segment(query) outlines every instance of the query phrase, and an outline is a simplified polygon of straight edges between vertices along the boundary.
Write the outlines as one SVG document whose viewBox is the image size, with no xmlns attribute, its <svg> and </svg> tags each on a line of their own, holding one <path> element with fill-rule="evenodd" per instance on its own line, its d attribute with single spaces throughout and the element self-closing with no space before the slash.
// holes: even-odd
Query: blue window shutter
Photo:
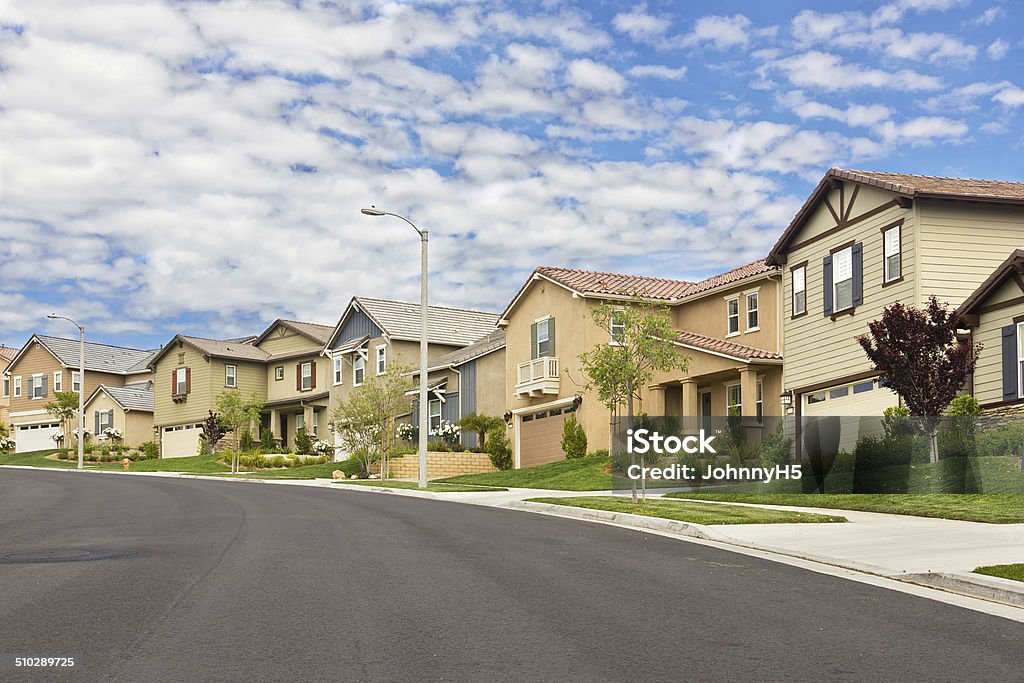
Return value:
<svg viewBox="0 0 1024 683">
<path fill-rule="evenodd" d="M 1002 328 L 1002 364 L 1003 386 L 1002 397 L 1004 401 L 1017 400 L 1019 396 L 1019 385 L 1017 355 L 1017 342 L 1016 325 L 1009 325 Z"/>
<path fill-rule="evenodd" d="M 852 288 L 852 302 L 855 307 L 863 304 L 863 243 L 857 243 L 851 248 L 852 258 L 852 273 L 853 277 Z"/>
<path fill-rule="evenodd" d="M 824 316 L 830 316 L 833 311 L 833 288 L 832 265 L 832 256 L 830 255 L 823 259 L 823 288 Z"/>
</svg>

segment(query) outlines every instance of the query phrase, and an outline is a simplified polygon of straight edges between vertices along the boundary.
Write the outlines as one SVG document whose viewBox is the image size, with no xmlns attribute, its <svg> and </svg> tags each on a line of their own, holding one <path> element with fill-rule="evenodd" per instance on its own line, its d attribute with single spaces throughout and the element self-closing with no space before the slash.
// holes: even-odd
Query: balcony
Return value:
<svg viewBox="0 0 1024 683">
<path fill-rule="evenodd" d="M 518 381 L 515 388 L 516 397 L 536 397 L 546 395 L 557 395 L 559 391 L 559 363 L 556 357 L 542 357 L 518 364 Z"/>
</svg>

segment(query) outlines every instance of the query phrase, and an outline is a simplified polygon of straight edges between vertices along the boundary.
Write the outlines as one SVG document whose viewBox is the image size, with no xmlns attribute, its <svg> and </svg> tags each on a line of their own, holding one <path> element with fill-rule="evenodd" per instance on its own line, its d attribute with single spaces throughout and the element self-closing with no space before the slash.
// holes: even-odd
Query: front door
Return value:
<svg viewBox="0 0 1024 683">
<path fill-rule="evenodd" d="M 280 432 L 281 446 L 282 448 L 287 447 L 288 423 L 288 419 L 286 414 L 280 414 Z"/>
<path fill-rule="evenodd" d="M 700 406 L 701 426 L 706 432 L 710 432 L 712 427 L 712 394 L 710 390 L 705 390 L 700 392 Z"/>
</svg>

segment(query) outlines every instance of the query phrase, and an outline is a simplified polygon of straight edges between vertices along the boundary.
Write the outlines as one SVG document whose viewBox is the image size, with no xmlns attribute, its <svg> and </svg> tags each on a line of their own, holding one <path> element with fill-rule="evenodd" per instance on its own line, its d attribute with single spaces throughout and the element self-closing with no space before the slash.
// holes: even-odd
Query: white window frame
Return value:
<svg viewBox="0 0 1024 683">
<path fill-rule="evenodd" d="M 113 410 L 106 411 L 95 411 L 99 417 L 99 432 L 96 436 L 98 438 L 103 437 L 105 429 L 114 427 L 114 419 Z M 104 416 L 109 416 L 109 424 L 106 424 Z"/>
<path fill-rule="evenodd" d="M 375 347 L 375 367 L 377 375 L 382 375 L 386 372 L 387 362 L 387 346 L 382 344 Z"/>
<path fill-rule="evenodd" d="M 541 352 L 541 345 L 550 342 L 550 323 L 551 317 L 547 317 L 535 321 L 537 332 L 537 358 L 552 357 L 553 349 L 548 348 L 547 353 Z M 541 338 L 541 332 L 542 328 L 544 332 L 544 339 Z"/>
<path fill-rule="evenodd" d="M 759 378 L 756 383 L 755 410 L 755 414 L 756 418 L 759 423 L 763 422 L 764 415 L 763 408 L 763 380 Z"/>
<path fill-rule="evenodd" d="M 43 382 L 45 375 L 43 374 L 35 374 L 30 377 L 29 398 L 33 400 L 44 398 L 43 391 Z M 36 395 L 36 389 L 38 385 L 39 395 Z"/>
<path fill-rule="evenodd" d="M 18 398 L 22 397 L 22 376 L 13 376 L 13 397 Z"/>
<path fill-rule="evenodd" d="M 233 365 L 225 365 L 225 387 L 230 388 L 237 388 L 237 366 Z"/>
<path fill-rule="evenodd" d="M 853 246 L 851 245 L 832 254 L 832 301 L 833 313 L 836 313 L 854 308 L 853 285 L 854 276 L 853 269 L 853 257 L 852 259 Z M 838 295 L 838 285 L 848 281 L 850 284 L 850 305 L 839 308 Z M 844 255 L 849 259 L 849 277 L 840 281 L 836 277 L 836 268 L 838 264 L 839 257 Z"/>
<path fill-rule="evenodd" d="M 901 223 L 888 228 L 882 232 L 883 240 L 883 282 L 886 284 L 896 281 L 902 277 L 902 261 L 901 257 L 902 245 L 902 238 Z M 896 230 L 896 248 L 894 252 L 890 253 L 889 246 L 889 234 Z M 896 256 L 899 271 L 894 275 L 890 269 L 890 259 Z"/>
<path fill-rule="evenodd" d="M 610 345 L 615 346 L 622 346 L 624 343 L 626 330 L 624 316 L 625 318 L 625 310 L 620 308 L 613 311 L 609 319 Z"/>
<path fill-rule="evenodd" d="M 744 297 L 746 305 L 746 323 L 747 325 L 746 332 L 753 332 L 759 330 L 759 291 L 745 293 Z M 752 326 L 750 325 L 752 313 L 756 319 L 756 324 Z M 752 298 L 755 306 L 751 309 L 751 302 Z"/>
<path fill-rule="evenodd" d="M 305 417 L 304 413 L 297 413 L 295 416 L 295 429 L 296 435 L 300 429 L 305 429 Z"/>
<path fill-rule="evenodd" d="M 300 364 L 299 372 L 300 374 L 300 391 L 312 391 L 312 362 L 308 361 Z"/>
<path fill-rule="evenodd" d="M 356 387 L 363 385 L 365 378 L 365 360 L 362 355 L 357 353 L 353 360 L 353 386 Z"/>
<path fill-rule="evenodd" d="M 1017 335 L 1017 352 L 1018 396 L 1020 398 L 1024 397 L 1024 350 L 1021 345 L 1024 345 L 1024 322 L 1019 322 L 1016 327 Z"/>
<path fill-rule="evenodd" d="M 284 380 L 285 373 L 284 372 L 284 366 L 276 366 L 274 371 L 275 373 L 275 381 L 280 381 Z"/>
<path fill-rule="evenodd" d="M 184 396 L 187 392 L 187 367 L 176 368 L 174 395 L 179 396 Z"/>
<path fill-rule="evenodd" d="M 333 385 L 338 386 L 343 384 L 343 359 L 340 355 L 333 358 Z"/>
<path fill-rule="evenodd" d="M 2 379 L 2 397 L 6 398 L 10 397 L 11 385 L 11 378 L 5 375 Z"/>
<path fill-rule="evenodd" d="M 72 371 L 72 392 L 77 393 L 81 392 L 81 375 L 80 371 Z"/>
<path fill-rule="evenodd" d="M 62 378 L 62 371 L 53 371 L 53 386 L 54 392 L 59 392 L 63 391 Z"/>
<path fill-rule="evenodd" d="M 802 315 L 807 312 L 807 269 L 806 265 L 802 265 L 793 269 L 791 273 L 792 283 L 792 317 Z M 798 309 L 797 294 L 803 294 L 803 300 Z M 797 273 L 800 272 L 801 286 L 797 290 Z"/>
<path fill-rule="evenodd" d="M 440 427 L 441 422 L 442 406 L 441 399 L 438 398 L 428 399 L 428 434 L 435 434 Z M 436 416 L 434 410 L 435 404 L 437 408 Z M 437 421 L 436 427 L 434 423 L 435 416 Z"/>
<path fill-rule="evenodd" d="M 726 298 L 727 314 L 727 337 L 735 336 L 741 333 L 740 327 L 739 308 L 739 296 Z M 735 305 L 735 314 L 731 310 L 733 305 Z M 733 323 L 735 323 L 735 330 L 733 330 Z"/>
<path fill-rule="evenodd" d="M 311 437 L 318 437 L 319 416 L 319 412 L 315 411 L 311 414 L 313 415 L 312 428 L 312 432 Z"/>
<path fill-rule="evenodd" d="M 742 387 L 741 383 L 731 383 L 726 385 L 726 416 L 730 415 L 732 406 L 738 407 L 742 415 Z M 732 393 L 734 389 L 737 393 L 738 402 L 734 403 L 731 403 Z"/>
</svg>

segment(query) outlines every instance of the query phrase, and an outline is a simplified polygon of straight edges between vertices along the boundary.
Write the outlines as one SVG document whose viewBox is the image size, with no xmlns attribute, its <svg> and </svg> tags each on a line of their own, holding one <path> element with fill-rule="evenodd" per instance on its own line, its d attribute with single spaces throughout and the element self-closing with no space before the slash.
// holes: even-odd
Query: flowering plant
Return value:
<svg viewBox="0 0 1024 683">
<path fill-rule="evenodd" d="M 397 425 L 396 432 L 397 435 L 400 439 L 411 442 L 416 438 L 416 428 L 410 423 L 401 423 Z"/>
<path fill-rule="evenodd" d="M 446 443 L 450 447 L 457 443 L 460 437 L 461 431 L 460 427 L 456 424 L 445 420 L 442 420 L 437 429 L 432 433 Z"/>
<path fill-rule="evenodd" d="M 115 428 L 110 427 L 103 430 L 103 435 L 113 440 L 119 440 L 123 437 L 121 431 Z"/>
<path fill-rule="evenodd" d="M 65 437 L 63 433 L 59 432 L 52 434 L 50 438 L 58 444 L 64 441 Z"/>
<path fill-rule="evenodd" d="M 8 436 L 0 435 L 0 452 L 5 452 L 9 451 L 14 448 L 15 444 L 14 439 Z"/>
<path fill-rule="evenodd" d="M 315 440 L 311 445 L 310 449 L 313 454 L 320 455 L 332 455 L 334 452 L 334 446 L 328 442 L 319 440 Z"/>
</svg>

